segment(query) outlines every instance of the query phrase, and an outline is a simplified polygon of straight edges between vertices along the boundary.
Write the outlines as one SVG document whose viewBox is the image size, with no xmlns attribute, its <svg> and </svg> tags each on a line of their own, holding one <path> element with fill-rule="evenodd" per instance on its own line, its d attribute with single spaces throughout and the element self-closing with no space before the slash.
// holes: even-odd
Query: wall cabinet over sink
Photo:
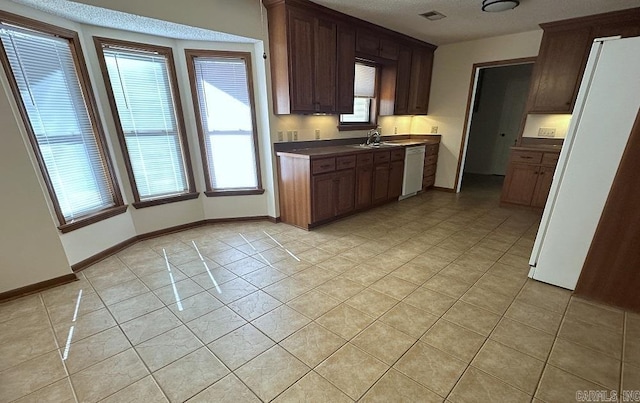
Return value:
<svg viewBox="0 0 640 403">
<path fill-rule="evenodd" d="M 274 110 L 274 114 L 353 114 L 355 66 L 356 58 L 376 63 L 382 71 L 380 102 L 382 114 L 427 114 L 434 46 L 324 7 L 306 0 L 262 0 L 267 9 L 270 48 L 268 54 L 270 61 Z"/>
</svg>

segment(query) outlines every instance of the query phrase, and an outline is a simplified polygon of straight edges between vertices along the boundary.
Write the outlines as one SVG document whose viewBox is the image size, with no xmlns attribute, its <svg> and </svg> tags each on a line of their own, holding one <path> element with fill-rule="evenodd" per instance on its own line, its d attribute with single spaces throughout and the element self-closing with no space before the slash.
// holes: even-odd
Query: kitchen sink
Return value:
<svg viewBox="0 0 640 403">
<path fill-rule="evenodd" d="M 397 144 L 385 142 L 381 142 L 383 143 L 373 143 L 368 145 L 366 144 L 361 144 L 349 145 L 349 147 L 360 148 L 376 149 L 383 148 L 390 148 L 397 147 L 401 146 L 401 144 Z"/>
</svg>

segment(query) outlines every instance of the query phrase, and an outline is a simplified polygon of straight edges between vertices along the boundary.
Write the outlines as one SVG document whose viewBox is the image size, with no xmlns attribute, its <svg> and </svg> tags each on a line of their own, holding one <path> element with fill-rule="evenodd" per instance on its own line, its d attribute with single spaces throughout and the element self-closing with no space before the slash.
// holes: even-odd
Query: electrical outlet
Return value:
<svg viewBox="0 0 640 403">
<path fill-rule="evenodd" d="M 298 140 L 298 131 L 293 131 L 293 140 L 296 141 Z"/>
<path fill-rule="evenodd" d="M 551 138 L 555 137 L 556 133 L 556 128 L 544 128 L 540 127 L 538 131 L 538 137 L 544 137 Z"/>
<path fill-rule="evenodd" d="M 320 139 L 320 131 L 319 129 L 315 129 L 315 139 L 318 140 Z"/>
<path fill-rule="evenodd" d="M 278 141 L 282 142 L 283 140 L 283 131 L 278 131 L 277 133 L 277 137 Z"/>
<path fill-rule="evenodd" d="M 431 129 L 431 134 L 437 134 L 438 132 L 438 126 L 432 126 Z"/>
<path fill-rule="evenodd" d="M 292 140 L 293 142 L 293 132 L 291 131 L 287 131 L 287 141 L 291 142 Z"/>
<path fill-rule="evenodd" d="M 396 125 L 394 128 L 394 134 L 397 134 L 398 133 L 398 129 Z"/>
</svg>

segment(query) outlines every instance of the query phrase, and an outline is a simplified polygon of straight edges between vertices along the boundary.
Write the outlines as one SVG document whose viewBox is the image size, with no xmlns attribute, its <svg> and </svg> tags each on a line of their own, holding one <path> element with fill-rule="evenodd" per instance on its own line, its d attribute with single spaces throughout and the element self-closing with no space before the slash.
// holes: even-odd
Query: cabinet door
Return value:
<svg viewBox="0 0 640 403">
<path fill-rule="evenodd" d="M 379 56 L 386 59 L 393 60 L 397 60 L 398 58 L 399 48 L 398 43 L 392 40 L 383 38 L 380 41 Z"/>
<path fill-rule="evenodd" d="M 358 167 L 356 173 L 356 208 L 359 209 L 370 207 L 372 200 L 373 171 L 373 165 L 367 165 Z"/>
<path fill-rule="evenodd" d="M 363 30 L 358 30 L 357 34 L 356 51 L 360 53 L 374 56 L 378 56 L 380 44 L 379 39 L 374 33 L 369 31 Z"/>
<path fill-rule="evenodd" d="M 348 213 L 354 210 L 355 206 L 355 186 L 356 181 L 354 168 L 342 171 L 338 171 L 335 175 L 336 203 L 335 215 L 340 215 Z"/>
<path fill-rule="evenodd" d="M 538 176 L 531 204 L 531 206 L 535 207 L 544 208 L 547 199 L 549 194 L 555 169 L 555 167 L 541 167 Z"/>
<path fill-rule="evenodd" d="M 334 184 L 335 174 L 333 173 L 314 175 L 312 178 L 312 222 L 314 223 L 335 217 L 335 201 Z"/>
<path fill-rule="evenodd" d="M 337 51 L 337 84 L 336 89 L 337 93 L 336 108 L 337 113 L 352 114 L 354 105 L 354 88 L 355 66 L 355 41 L 356 35 L 354 29 L 346 26 L 338 26 Z"/>
<path fill-rule="evenodd" d="M 337 65 L 336 61 L 337 43 L 337 27 L 335 23 L 331 21 L 320 19 L 315 19 L 315 41 L 314 94 L 315 112 L 330 113 L 335 112 L 336 98 L 336 69 Z"/>
<path fill-rule="evenodd" d="M 290 92 L 291 108 L 292 112 L 315 112 L 315 105 L 314 88 L 315 78 L 314 71 L 315 67 L 314 58 L 314 44 L 317 42 L 314 37 L 315 23 L 314 18 L 307 14 L 294 10 L 290 10 L 288 16 L 289 41 L 290 53 L 290 64 L 289 68 L 290 80 Z"/>
<path fill-rule="evenodd" d="M 402 193 L 403 178 L 404 170 L 404 161 L 394 161 L 390 163 L 389 179 L 388 194 L 388 200 L 397 200 Z"/>
<path fill-rule="evenodd" d="M 373 183 L 372 202 L 374 204 L 386 201 L 388 197 L 389 171 L 389 163 L 384 163 L 382 164 L 378 164 L 374 166 L 373 179 Z"/>
<path fill-rule="evenodd" d="M 532 165 L 511 163 L 508 169 L 502 194 L 502 201 L 504 202 L 529 206 L 531 204 L 537 181 L 540 167 L 536 165 Z"/>
<path fill-rule="evenodd" d="M 580 28 L 580 29 L 557 31 L 544 31 L 540 52 L 533 72 L 532 100 L 530 112 L 543 113 L 571 113 L 574 105 L 577 92 L 584 70 L 591 42 L 590 28 Z"/>
<path fill-rule="evenodd" d="M 412 57 L 411 68 L 411 76 L 409 94 L 408 113 L 416 115 L 427 114 L 431 81 L 433 58 L 433 50 L 421 47 L 419 48 L 414 48 Z"/>
<path fill-rule="evenodd" d="M 405 47 L 399 49 L 397 65 L 396 88 L 394 109 L 396 115 L 408 114 L 409 93 L 411 76 L 411 61 L 412 53 L 410 48 L 403 48 Z"/>
</svg>

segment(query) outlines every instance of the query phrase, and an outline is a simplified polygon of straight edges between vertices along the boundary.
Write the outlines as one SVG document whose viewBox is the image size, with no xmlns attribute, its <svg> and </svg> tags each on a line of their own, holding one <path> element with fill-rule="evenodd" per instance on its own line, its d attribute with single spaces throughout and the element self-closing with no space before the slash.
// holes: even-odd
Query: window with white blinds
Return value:
<svg viewBox="0 0 640 403">
<path fill-rule="evenodd" d="M 77 68 L 82 61 L 76 59 L 71 39 L 59 37 L 29 29 L 24 29 L 2 21 L 0 25 L 0 36 L 9 75 L 15 85 L 14 89 L 25 118 L 25 124 L 29 132 L 44 177 L 51 194 L 58 218 L 63 225 L 121 204 L 120 194 L 114 183 L 98 128 L 94 126 L 86 92 L 91 88 L 85 88 Z"/>
<path fill-rule="evenodd" d="M 364 123 L 366 124 L 375 122 L 375 116 L 372 116 L 372 105 L 375 101 L 376 93 L 376 76 L 377 71 L 375 66 L 361 63 L 356 63 L 355 68 L 354 93 L 354 112 L 351 114 L 340 114 L 340 123 Z"/>
<path fill-rule="evenodd" d="M 250 76 L 250 54 L 237 52 L 233 54 L 227 51 L 224 55 L 214 52 L 197 52 L 197 56 L 186 51 L 191 64 L 190 68 L 195 86 L 194 102 L 199 114 L 199 130 L 206 156 L 205 170 L 207 174 L 208 191 L 258 190 L 261 186 L 257 165 L 257 138 L 254 119 L 255 115 Z"/>
<path fill-rule="evenodd" d="M 102 49 L 111 93 L 115 102 L 120 128 L 120 134 L 124 139 L 125 147 L 134 184 L 136 201 L 144 201 L 184 194 L 192 191 L 189 179 L 190 174 L 185 151 L 185 144 L 178 121 L 178 112 L 172 82 L 172 66 L 168 55 L 157 52 L 130 48 L 104 43 Z"/>
</svg>

